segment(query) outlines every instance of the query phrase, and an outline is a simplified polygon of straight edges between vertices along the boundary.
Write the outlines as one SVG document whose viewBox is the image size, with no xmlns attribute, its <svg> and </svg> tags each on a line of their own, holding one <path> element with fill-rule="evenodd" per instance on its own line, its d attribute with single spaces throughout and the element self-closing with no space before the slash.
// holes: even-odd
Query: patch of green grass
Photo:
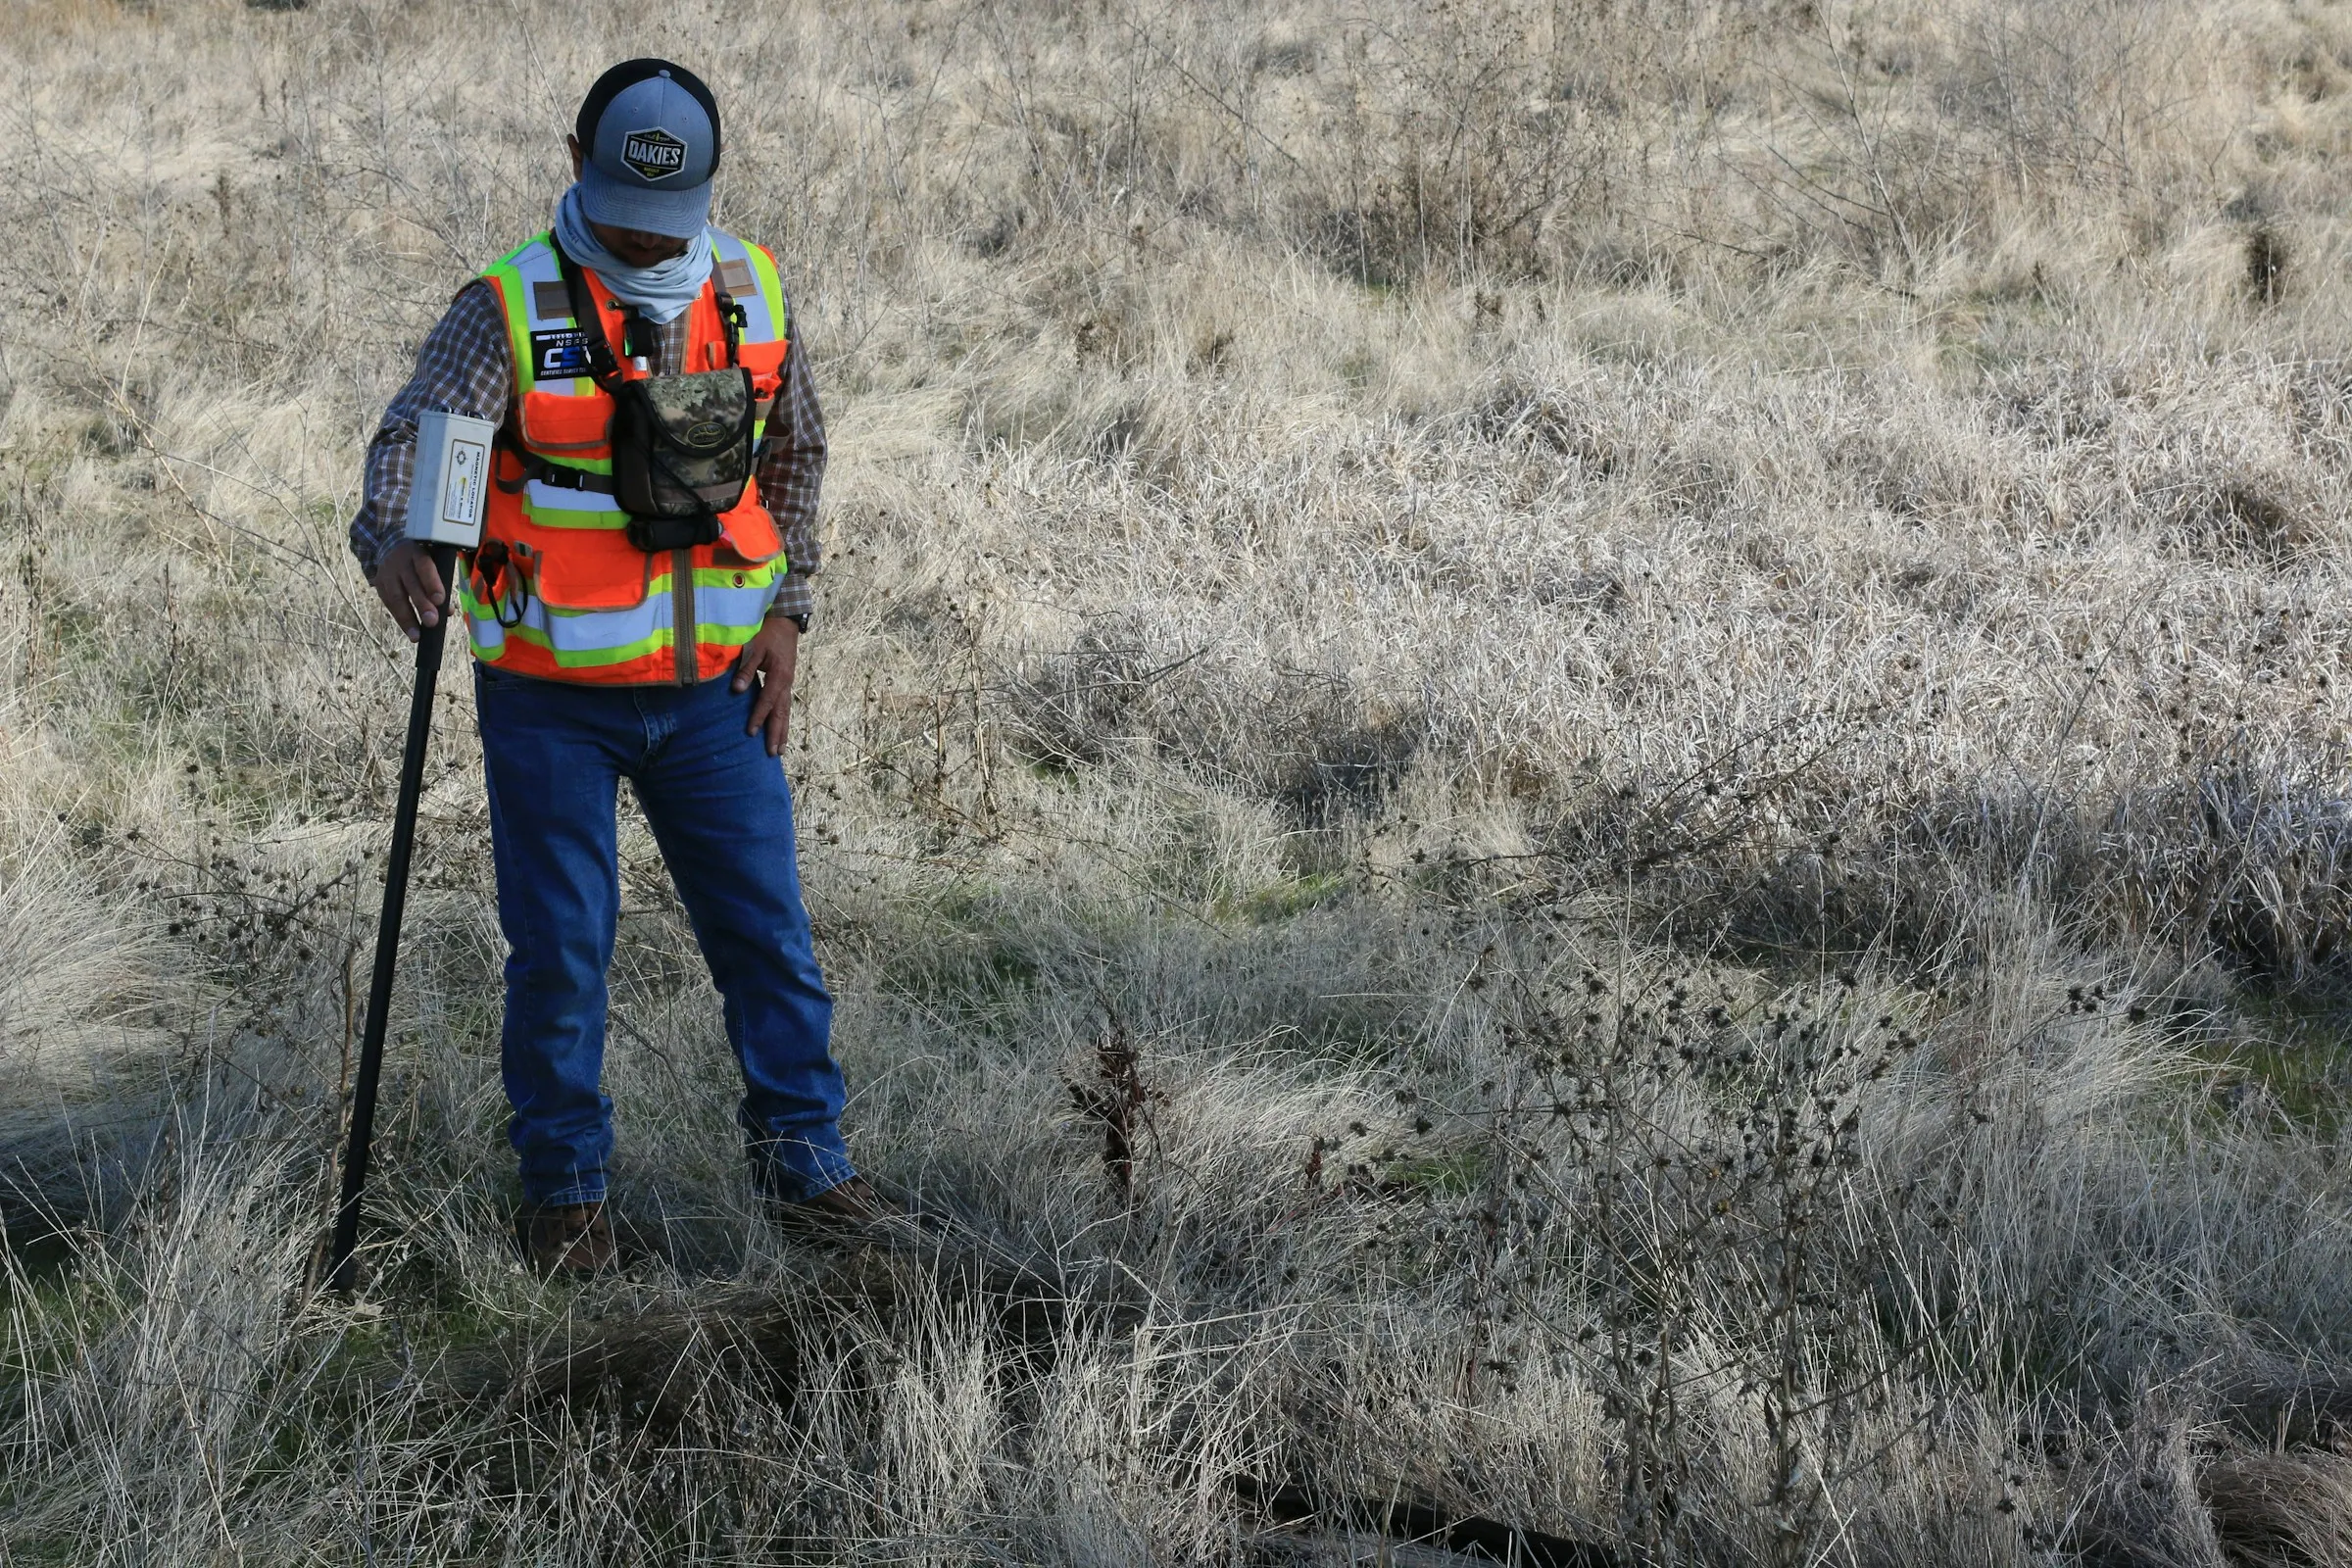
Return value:
<svg viewBox="0 0 2352 1568">
<path fill-rule="evenodd" d="M 2202 1049 L 2198 1054 L 2226 1072 L 2240 1074 L 2272 1096 L 2288 1118 L 2325 1136 L 2333 1136 L 2352 1112 L 2352 998 L 2335 993 L 2250 986 L 2238 990 L 2238 1028 Z"/>
<path fill-rule="evenodd" d="M 1291 918 L 1334 901 L 1347 890 L 1347 877 L 1335 872 L 1316 872 L 1250 890 L 1233 902 L 1231 907 L 1217 912 L 1233 915 L 1261 926 Z"/>
<path fill-rule="evenodd" d="M 1485 1145 L 1474 1145 L 1401 1157 L 1382 1171 L 1383 1182 L 1416 1193 L 1454 1198 L 1466 1197 L 1480 1190 L 1492 1177 L 1494 1151 Z"/>
<path fill-rule="evenodd" d="M 73 1236 L 63 1231 L 45 1227 L 20 1235 L 12 1233 L 5 1237 L 6 1251 L 16 1267 L 0 1274 L 0 1299 L 20 1289 L 18 1282 L 36 1291 L 69 1281 L 77 1254 Z"/>
<path fill-rule="evenodd" d="M 873 981 L 882 989 L 931 1007 L 969 1015 L 993 1012 L 1037 986 L 1043 971 L 1035 944 L 1019 915 L 1002 903 L 993 885 L 960 882 L 909 907 L 891 911 L 883 927 L 867 934 L 880 962 Z"/>
<path fill-rule="evenodd" d="M 47 1537 L 31 1540 L 8 1538 L 9 1560 L 15 1564 L 39 1565 L 73 1565 L 87 1561 L 82 1542 L 71 1537 Z"/>
</svg>

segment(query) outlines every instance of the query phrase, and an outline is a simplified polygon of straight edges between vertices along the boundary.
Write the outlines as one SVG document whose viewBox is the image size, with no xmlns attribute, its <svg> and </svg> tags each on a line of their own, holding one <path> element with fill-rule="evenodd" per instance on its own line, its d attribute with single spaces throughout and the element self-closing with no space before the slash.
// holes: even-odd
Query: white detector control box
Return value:
<svg viewBox="0 0 2352 1568">
<path fill-rule="evenodd" d="M 468 549 L 478 546 L 492 475 L 494 425 L 485 420 L 443 411 L 430 411 L 419 416 L 414 478 L 405 530 L 407 539 Z"/>
</svg>

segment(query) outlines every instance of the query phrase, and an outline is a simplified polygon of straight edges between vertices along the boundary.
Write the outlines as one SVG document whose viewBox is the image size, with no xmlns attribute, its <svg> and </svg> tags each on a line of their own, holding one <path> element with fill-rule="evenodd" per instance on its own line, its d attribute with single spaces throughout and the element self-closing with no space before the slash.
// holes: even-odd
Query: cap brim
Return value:
<svg viewBox="0 0 2352 1568">
<path fill-rule="evenodd" d="M 592 164 L 582 169 L 579 179 L 583 208 L 593 222 L 689 240 L 707 227 L 711 198 L 711 183 L 672 190 L 656 190 L 622 183 L 601 172 Z"/>
</svg>

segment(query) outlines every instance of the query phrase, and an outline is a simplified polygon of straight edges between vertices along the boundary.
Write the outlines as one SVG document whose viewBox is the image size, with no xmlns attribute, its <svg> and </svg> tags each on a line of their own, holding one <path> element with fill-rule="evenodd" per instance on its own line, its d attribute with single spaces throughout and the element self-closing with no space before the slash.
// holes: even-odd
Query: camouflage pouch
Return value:
<svg viewBox="0 0 2352 1568">
<path fill-rule="evenodd" d="M 756 402 L 751 373 L 742 368 L 625 381 L 617 390 L 612 432 L 613 494 L 620 510 L 629 515 L 628 536 L 639 549 L 654 552 L 707 545 L 720 538 L 719 514 L 737 507 L 754 470 Z"/>
</svg>

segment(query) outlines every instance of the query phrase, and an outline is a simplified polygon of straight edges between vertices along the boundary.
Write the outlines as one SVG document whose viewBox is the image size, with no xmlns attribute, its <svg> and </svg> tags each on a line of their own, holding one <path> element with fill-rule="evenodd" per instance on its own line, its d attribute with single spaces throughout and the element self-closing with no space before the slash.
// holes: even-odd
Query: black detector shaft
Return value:
<svg viewBox="0 0 2352 1568">
<path fill-rule="evenodd" d="M 436 687 L 448 622 L 456 612 L 455 546 L 434 543 L 426 549 L 446 597 L 434 623 L 419 628 L 414 684 L 366 1018 L 350 1114 L 349 1135 L 327 1272 L 332 1289 L 348 1295 L 357 1284 L 356 1252 L 363 1196 L 368 1172 L 371 1136 Z"/>
</svg>

